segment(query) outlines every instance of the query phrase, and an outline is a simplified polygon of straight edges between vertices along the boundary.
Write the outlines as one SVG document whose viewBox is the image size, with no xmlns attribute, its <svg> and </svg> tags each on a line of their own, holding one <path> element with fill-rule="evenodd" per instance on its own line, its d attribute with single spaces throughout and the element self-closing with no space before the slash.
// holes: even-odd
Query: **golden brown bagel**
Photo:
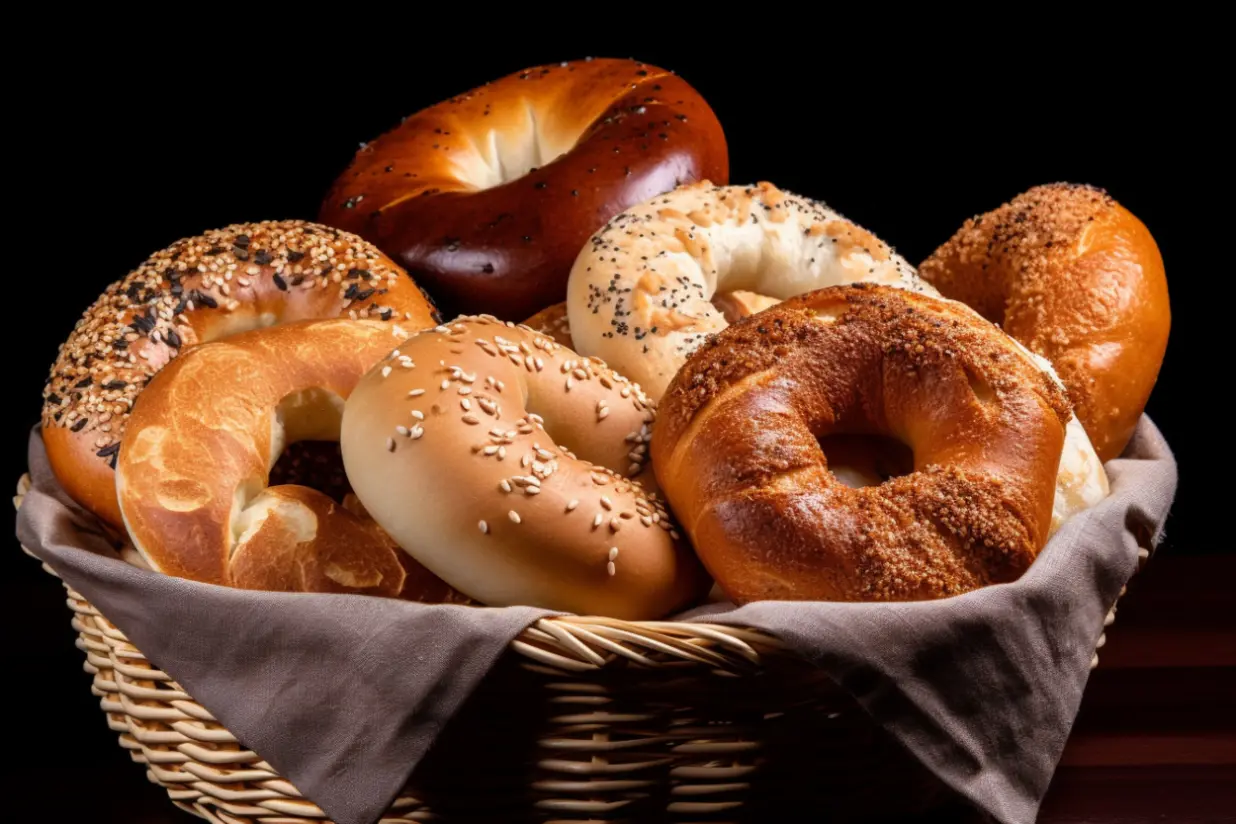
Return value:
<svg viewBox="0 0 1236 824">
<path fill-rule="evenodd" d="M 436 324 L 434 308 L 411 279 L 375 247 L 356 236 L 300 220 L 235 225 L 179 241 L 158 252 L 122 280 L 112 284 L 84 314 L 61 349 L 44 389 L 42 433 L 52 471 L 71 497 L 114 527 L 121 527 L 113 469 L 131 407 L 144 386 L 166 363 L 195 345 L 254 328 L 303 319 L 352 315 L 390 321 L 411 331 Z"/>
<path fill-rule="evenodd" d="M 720 124 L 706 102 L 684 80 L 663 69 L 630 60 L 592 59 L 527 69 L 452 98 L 406 118 L 399 126 L 364 146 L 333 186 L 321 209 L 320 220 L 355 232 L 378 244 L 428 288 L 447 315 L 486 312 L 516 321 L 564 298 L 570 265 L 591 232 L 619 211 L 682 183 L 704 178 L 725 182 L 728 175 L 727 149 Z"/>
<path fill-rule="evenodd" d="M 966 303 L 1053 364 L 1068 390 L 1075 409 L 1103 462 L 1119 456 L 1126 446 L 1154 386 L 1164 356 L 1170 328 L 1169 297 L 1162 258 L 1150 231 L 1133 215 L 1100 189 L 1070 183 L 1035 187 L 992 212 L 970 220 L 920 266 L 920 274 L 946 296 Z"/>
<path fill-rule="evenodd" d="M 413 337 L 367 374 L 345 404 L 341 441 L 345 467 L 356 494 L 372 516 L 403 548 L 457 589 L 490 606 L 523 605 L 629 619 L 655 619 L 688 604 L 706 588 L 706 577 L 658 499 L 632 480 L 646 470 L 646 445 L 655 411 L 641 390 L 593 359 L 583 358 L 541 334 L 488 317 L 467 317 Z"/>
<path fill-rule="evenodd" d="M 732 600 L 916 600 L 949 596 L 988 584 L 1014 580 L 1029 566 L 1047 538 L 1069 408 L 1065 392 L 1008 337 L 964 306 L 902 289 L 864 284 L 834 287 L 803 295 L 729 327 L 703 345 L 676 376 L 662 400 L 652 444 L 653 466 L 663 489 L 709 571 Z M 913 450 L 914 471 L 873 486 L 851 489 L 834 476 L 818 439 L 839 434 L 887 435 Z"/>
<path fill-rule="evenodd" d="M 169 364 L 150 381 L 130 417 L 116 472 L 118 501 L 133 545 L 153 570 L 197 581 L 253 589 L 366 593 L 429 600 L 462 600 L 429 572 L 403 559 L 395 543 L 371 520 L 315 490 L 295 485 L 267 487 L 268 473 L 286 443 L 337 440 L 343 402 L 367 368 L 407 336 L 397 325 L 372 321 L 328 320 L 297 322 L 249 332 L 193 348 Z"/>
</svg>

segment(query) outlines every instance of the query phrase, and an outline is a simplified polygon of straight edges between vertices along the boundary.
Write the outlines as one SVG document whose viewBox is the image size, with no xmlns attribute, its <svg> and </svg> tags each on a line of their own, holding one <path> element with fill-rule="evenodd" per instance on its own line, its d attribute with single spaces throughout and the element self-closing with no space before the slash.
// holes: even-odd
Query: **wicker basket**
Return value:
<svg viewBox="0 0 1236 824">
<path fill-rule="evenodd" d="M 511 643 L 511 651 L 450 724 L 381 821 L 588 822 L 720 822 L 794 820 L 806 809 L 824 820 L 862 820 L 923 810 L 949 798 L 943 787 L 874 724 L 856 704 L 820 672 L 764 634 L 717 625 L 558 617 L 539 620 Z M 181 809 L 218 824 L 321 824 L 328 816 L 233 735 L 165 673 L 159 670 L 81 595 L 68 588 L 68 602 L 94 692 L 119 742 Z M 29 486 L 23 477 L 15 504 Z"/>
</svg>

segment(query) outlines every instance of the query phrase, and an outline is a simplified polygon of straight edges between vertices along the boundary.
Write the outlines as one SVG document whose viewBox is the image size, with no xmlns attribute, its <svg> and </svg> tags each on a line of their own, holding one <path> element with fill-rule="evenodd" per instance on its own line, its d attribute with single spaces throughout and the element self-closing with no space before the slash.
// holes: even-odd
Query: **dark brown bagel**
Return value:
<svg viewBox="0 0 1236 824">
<path fill-rule="evenodd" d="M 720 184 L 728 180 L 728 155 L 722 128 L 704 99 L 682 79 L 665 70 L 631 60 L 595 59 L 527 69 L 427 108 L 364 147 L 334 184 L 321 209 L 321 221 L 353 231 L 380 246 L 424 284 L 447 315 L 484 312 L 515 322 L 564 299 L 569 268 L 592 231 L 628 207 L 687 182 L 706 178 Z"/>
<path fill-rule="evenodd" d="M 1020 577 L 1047 540 L 1066 425 L 1071 415 L 1065 393 L 1013 340 L 961 304 L 883 286 L 851 284 L 808 293 L 738 322 L 709 340 L 677 374 L 661 402 L 652 440 L 653 466 L 661 486 L 709 571 L 732 600 L 913 600 L 937 598 Z M 818 439 L 839 434 L 876 434 L 894 437 L 912 448 L 915 470 L 871 487 L 851 488 L 834 476 Z"/>
</svg>

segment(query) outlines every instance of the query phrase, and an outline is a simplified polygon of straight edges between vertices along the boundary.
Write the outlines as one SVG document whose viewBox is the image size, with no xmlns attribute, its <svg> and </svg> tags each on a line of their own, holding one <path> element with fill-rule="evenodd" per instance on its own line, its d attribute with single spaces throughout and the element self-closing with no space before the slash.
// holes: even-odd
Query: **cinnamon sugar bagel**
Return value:
<svg viewBox="0 0 1236 824">
<path fill-rule="evenodd" d="M 1053 364 L 1067 388 L 1076 411 L 1103 462 L 1119 456 L 1127 444 L 1155 384 L 1166 348 L 1170 327 L 1170 308 L 1163 262 L 1152 235 L 1142 223 L 1104 191 L 1088 186 L 1057 184 L 1032 188 L 996 210 L 971 220 L 921 264 L 920 274 L 948 297 L 963 301 Z"/>
<path fill-rule="evenodd" d="M 898 289 L 858 283 L 805 294 L 736 324 L 707 341 L 677 374 L 662 400 L 652 442 L 653 465 L 659 482 L 708 569 L 732 600 L 913 600 L 946 597 L 989 584 L 1014 580 L 1030 565 L 1048 537 L 1070 407 L 1063 389 L 1009 337 L 962 305 Z M 842 434 L 883 435 L 904 443 L 913 452 L 913 471 L 874 486 L 848 487 L 833 476 L 820 439 Z"/>
<path fill-rule="evenodd" d="M 374 246 L 353 235 L 328 227 L 297 220 L 234 225 L 176 242 L 153 255 L 123 279 L 111 285 L 84 314 L 60 350 L 44 389 L 42 432 L 52 470 L 68 495 L 114 527 L 122 527 L 113 469 L 133 403 L 151 378 L 174 358 L 197 345 L 251 329 L 297 320 L 339 316 L 386 321 L 412 331 L 437 323 L 434 307 L 411 279 Z"/>
</svg>

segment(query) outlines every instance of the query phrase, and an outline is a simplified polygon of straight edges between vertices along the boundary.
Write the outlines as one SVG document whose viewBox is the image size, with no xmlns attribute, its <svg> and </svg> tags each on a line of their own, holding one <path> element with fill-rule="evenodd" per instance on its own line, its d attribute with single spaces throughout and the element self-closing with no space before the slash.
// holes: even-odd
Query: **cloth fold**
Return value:
<svg viewBox="0 0 1236 824">
<path fill-rule="evenodd" d="M 37 426 L 30 438 L 29 461 L 32 485 L 17 516 L 20 541 L 122 630 L 134 644 L 339 824 L 370 824 L 379 818 L 446 724 L 525 627 L 552 612 L 526 607 L 490 608 L 426 605 L 361 596 L 254 592 L 200 584 L 139 569 L 120 560 L 93 518 L 67 498 L 50 471 Z M 768 632 L 823 669 L 934 774 L 1000 823 L 1031 824 L 1073 723 L 1105 616 L 1136 569 L 1139 548 L 1157 544 L 1176 488 L 1177 466 L 1160 432 L 1144 417 L 1125 456 L 1108 464 L 1112 495 L 1064 524 L 1021 580 L 941 601 L 906 603 L 756 603 L 741 607 L 713 605 L 686 613 L 680 620 L 741 625 Z"/>
</svg>

